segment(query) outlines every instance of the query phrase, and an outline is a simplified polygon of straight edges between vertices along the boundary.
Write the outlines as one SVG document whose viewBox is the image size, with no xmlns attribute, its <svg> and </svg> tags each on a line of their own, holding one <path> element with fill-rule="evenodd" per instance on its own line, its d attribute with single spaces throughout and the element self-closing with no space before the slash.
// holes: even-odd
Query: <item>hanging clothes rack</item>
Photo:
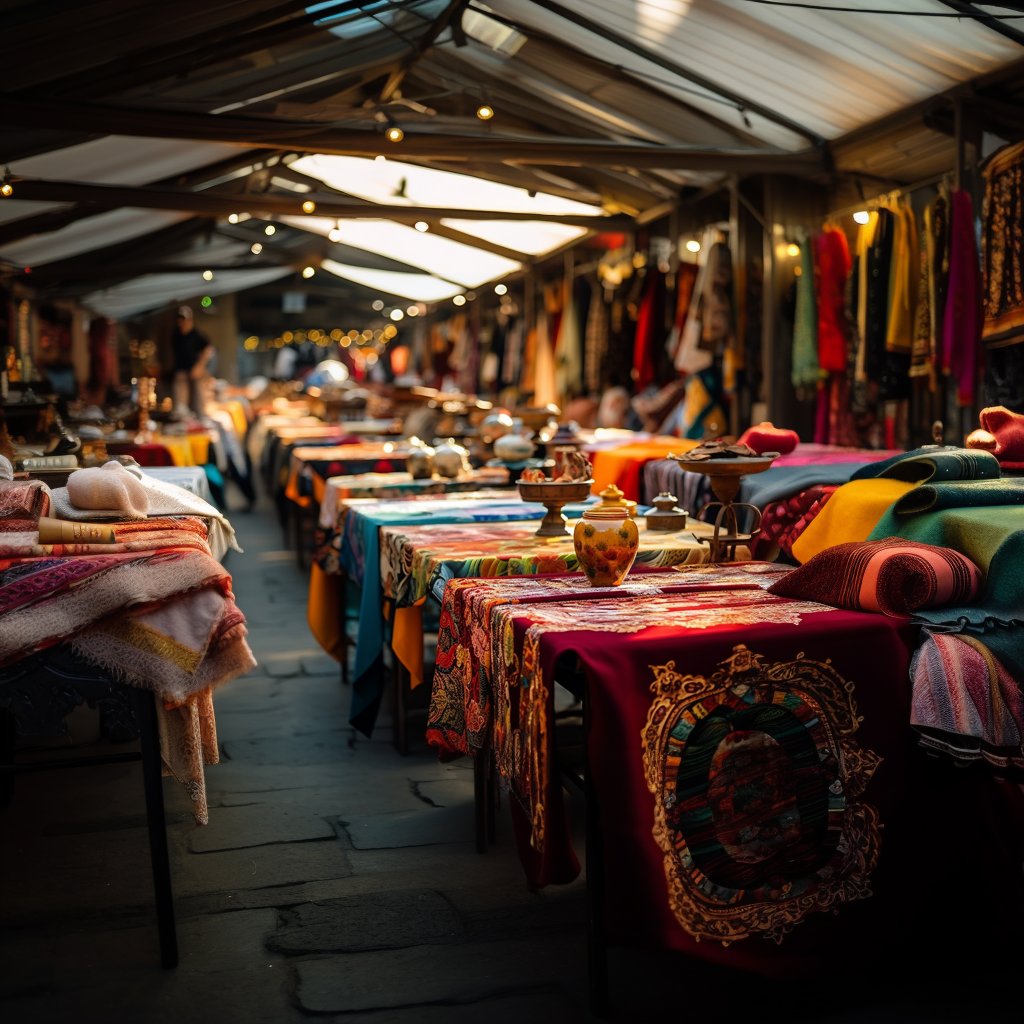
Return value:
<svg viewBox="0 0 1024 1024">
<path fill-rule="evenodd" d="M 954 177 L 952 170 L 941 174 L 932 176 L 904 185 L 897 186 L 892 189 L 875 193 L 859 202 L 826 212 L 825 219 L 833 219 L 848 215 L 861 210 L 870 210 L 894 201 L 901 197 L 920 190 L 942 184 L 951 185 Z"/>
</svg>

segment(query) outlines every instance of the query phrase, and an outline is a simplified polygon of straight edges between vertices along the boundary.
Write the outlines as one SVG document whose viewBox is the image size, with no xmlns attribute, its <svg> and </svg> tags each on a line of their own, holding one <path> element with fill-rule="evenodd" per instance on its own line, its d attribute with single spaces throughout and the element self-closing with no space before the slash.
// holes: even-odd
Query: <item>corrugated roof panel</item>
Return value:
<svg viewBox="0 0 1024 1024">
<path fill-rule="evenodd" d="M 834 138 L 914 102 L 1021 57 L 1021 46 L 976 22 L 959 18 L 900 16 L 770 6 L 737 0 L 589 0 L 584 9 L 565 0 L 562 5 L 744 98 L 774 110 L 825 138 Z M 622 67 L 734 125 L 741 126 L 743 115 L 735 108 L 712 99 L 706 90 L 528 0 L 491 0 L 491 8 L 523 25 L 554 35 L 598 58 Z M 765 142 L 800 149 L 807 141 L 747 111 L 752 128 Z M 898 6 L 903 15 L 953 13 L 937 0 L 905 0 Z M 877 8 L 877 0 L 844 0 L 844 7 Z"/>
<path fill-rule="evenodd" d="M 197 296 L 195 275 L 184 273 L 168 273 L 143 276 L 113 287 L 88 294 L 81 300 L 86 307 L 102 315 L 115 319 L 128 317 Z M 219 271 L 214 281 L 203 284 L 202 293 L 212 296 L 233 293 L 262 285 L 293 273 L 291 267 L 267 267 L 250 270 Z"/>
<path fill-rule="evenodd" d="M 123 208 L 76 221 L 57 231 L 31 236 L 0 248 L 0 258 L 22 265 L 39 266 L 58 260 L 99 249 L 151 233 L 175 223 L 189 218 L 192 214 L 169 211 L 155 211 Z"/>
</svg>

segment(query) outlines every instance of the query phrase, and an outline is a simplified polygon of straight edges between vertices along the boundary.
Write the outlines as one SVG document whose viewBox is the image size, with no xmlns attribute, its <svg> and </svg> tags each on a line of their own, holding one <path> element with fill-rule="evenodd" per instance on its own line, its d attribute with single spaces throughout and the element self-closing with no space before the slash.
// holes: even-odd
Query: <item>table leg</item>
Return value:
<svg viewBox="0 0 1024 1024">
<path fill-rule="evenodd" d="M 162 964 L 167 969 L 178 965 L 178 949 L 167 840 L 158 727 L 156 713 L 155 698 L 150 691 L 134 691 L 139 721 L 147 820 Z"/>
<path fill-rule="evenodd" d="M 399 754 L 404 757 L 408 755 L 408 744 L 407 699 L 410 687 L 411 679 L 408 671 L 398 658 L 392 654 L 394 689 L 394 712 L 395 718 L 393 730 L 394 745 Z"/>
<path fill-rule="evenodd" d="M 608 1010 L 608 967 L 604 909 L 604 861 L 598 800 L 594 788 L 590 760 L 590 717 L 588 696 L 583 694 L 583 722 L 585 761 L 584 776 L 585 814 L 587 934 L 588 956 L 588 981 L 591 1011 L 599 1018 L 605 1018 Z"/>
<path fill-rule="evenodd" d="M 15 779 L 14 759 L 16 731 L 15 716 L 8 708 L 0 708 L 0 808 L 9 806 L 13 799 Z"/>
</svg>

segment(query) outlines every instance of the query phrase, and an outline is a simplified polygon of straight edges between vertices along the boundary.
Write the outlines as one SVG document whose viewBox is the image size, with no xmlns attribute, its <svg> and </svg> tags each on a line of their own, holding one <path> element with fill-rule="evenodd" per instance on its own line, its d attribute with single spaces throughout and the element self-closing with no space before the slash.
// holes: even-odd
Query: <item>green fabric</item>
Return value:
<svg viewBox="0 0 1024 1024">
<path fill-rule="evenodd" d="M 808 238 L 801 242 L 801 273 L 796 286 L 796 304 L 793 329 L 791 379 L 795 389 L 815 388 L 821 376 L 818 358 L 817 315 L 814 286 L 815 280 L 812 245 Z"/>
<path fill-rule="evenodd" d="M 984 450 L 949 447 L 940 448 L 925 446 L 881 462 L 869 464 L 852 474 L 851 479 L 875 478 L 884 477 L 912 482 L 936 482 L 962 480 L 996 479 L 1000 477 L 1000 464 L 992 454 Z"/>
<path fill-rule="evenodd" d="M 985 587 L 976 602 L 969 606 L 918 611 L 915 617 L 932 627 L 951 632 L 969 632 L 979 637 L 1018 682 L 1024 680 L 1024 505 L 967 508 L 944 508 L 910 516 L 896 516 L 890 508 L 869 537 L 873 540 L 894 536 L 954 549 L 969 557 L 986 575 Z"/>
<path fill-rule="evenodd" d="M 971 508 L 1024 505 L 1024 478 L 1007 478 L 963 481 L 933 484 L 924 484 L 914 488 L 894 503 L 887 515 L 905 516 L 954 508 Z"/>
</svg>

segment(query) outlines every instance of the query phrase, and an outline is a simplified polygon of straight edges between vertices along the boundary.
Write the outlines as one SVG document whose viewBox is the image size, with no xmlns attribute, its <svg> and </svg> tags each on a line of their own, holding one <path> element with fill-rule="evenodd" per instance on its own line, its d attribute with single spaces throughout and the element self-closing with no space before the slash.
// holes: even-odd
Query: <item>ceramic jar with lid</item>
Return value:
<svg viewBox="0 0 1024 1024">
<path fill-rule="evenodd" d="M 596 507 L 586 509 L 574 529 L 574 547 L 578 561 L 589 582 L 595 586 L 618 586 L 624 579 L 636 558 L 639 545 L 639 530 L 637 524 L 623 507 Z"/>
<path fill-rule="evenodd" d="M 687 523 L 687 512 L 676 505 L 677 497 L 667 492 L 661 492 L 653 500 L 654 508 L 645 515 L 648 530 L 662 530 L 671 531 L 685 528 Z"/>
<path fill-rule="evenodd" d="M 436 446 L 434 450 L 434 469 L 441 476 L 454 479 L 470 470 L 467 449 L 457 444 L 453 438 L 449 438 L 446 442 Z"/>
<path fill-rule="evenodd" d="M 415 479 L 423 479 L 430 478 L 434 471 L 434 449 L 414 436 L 410 441 L 410 449 L 406 462 L 406 467 L 411 476 Z"/>
</svg>

